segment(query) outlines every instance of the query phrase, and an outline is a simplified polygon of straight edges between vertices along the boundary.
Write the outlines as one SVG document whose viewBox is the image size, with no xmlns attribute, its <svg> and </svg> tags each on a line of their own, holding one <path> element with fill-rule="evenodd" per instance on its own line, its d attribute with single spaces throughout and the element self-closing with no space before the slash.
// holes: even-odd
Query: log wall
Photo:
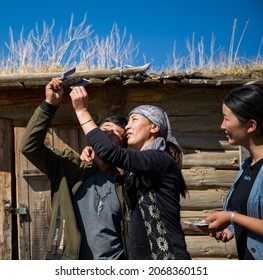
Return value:
<svg viewBox="0 0 263 280">
<path fill-rule="evenodd" d="M 100 121 L 110 114 L 119 114 L 127 116 L 128 112 L 136 106 L 143 104 L 152 104 L 163 108 L 168 113 L 173 130 L 184 152 L 183 173 L 189 189 L 189 197 L 181 200 L 182 210 L 182 224 L 186 235 L 188 249 L 193 259 L 236 259 L 235 240 L 225 244 L 219 242 L 199 231 L 193 231 L 186 226 L 183 221 L 191 219 L 197 220 L 201 219 L 213 211 L 222 209 L 226 195 L 235 177 L 240 164 L 240 152 L 238 148 L 228 145 L 224 133 L 220 128 L 222 117 L 221 112 L 222 98 L 230 89 L 233 85 L 221 87 L 202 85 L 189 86 L 185 85 L 171 84 L 173 85 L 139 86 L 104 86 L 92 88 L 92 93 L 90 109 L 96 121 Z M 14 146 L 8 147 L 7 153 L 12 154 L 15 162 L 7 160 L 11 166 L 8 175 L 4 172 L 2 163 L 0 174 L 0 182 L 9 181 L 12 176 L 16 179 L 16 185 L 11 186 L 24 194 L 17 203 L 29 203 L 22 198 L 30 197 L 31 218 L 34 219 L 33 227 L 21 227 L 22 223 L 33 223 L 23 218 L 18 219 L 18 231 L 25 230 L 24 235 L 27 239 L 19 239 L 19 259 L 41 259 L 43 255 L 39 256 L 34 251 L 33 246 L 43 249 L 50 211 L 50 205 L 47 183 L 39 182 L 36 177 L 28 178 L 21 173 L 21 164 L 29 169 L 34 168 L 24 161 L 19 149 L 19 145 L 23 131 L 34 110 L 44 100 L 44 86 L 37 89 L 26 91 L 13 90 L 6 92 L 2 90 L 0 94 L 0 120 L 7 119 L 11 122 L 14 130 Z M 67 91 L 66 95 L 59 109 L 53 122 L 53 126 L 56 130 L 56 147 L 61 148 L 70 142 L 74 150 L 80 151 L 85 144 L 80 129 L 75 134 L 68 134 L 67 130 L 79 127 Z M 1 187 L 1 201 L 10 195 L 3 194 L 3 188 Z M 0 211 L 0 224 L 3 219 L 3 205 Z M 1 252 L 1 258 L 10 258 L 10 256 L 5 257 Z M 39 216 L 45 224 L 39 222 Z M 4 143 L 0 147 L 3 150 Z M 43 210 L 38 214 L 39 209 Z"/>
</svg>

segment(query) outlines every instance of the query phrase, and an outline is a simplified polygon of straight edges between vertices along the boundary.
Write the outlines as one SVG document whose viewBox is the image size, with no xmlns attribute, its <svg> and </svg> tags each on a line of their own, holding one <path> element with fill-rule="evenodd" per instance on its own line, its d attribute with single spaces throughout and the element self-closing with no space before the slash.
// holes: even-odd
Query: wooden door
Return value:
<svg viewBox="0 0 263 280">
<path fill-rule="evenodd" d="M 42 173 L 21 154 L 19 146 L 26 128 L 15 128 L 15 144 L 16 166 L 17 204 L 21 210 L 22 213 L 25 208 L 28 214 L 20 214 L 18 220 L 18 243 L 19 259 L 26 260 L 40 260 L 45 258 L 46 251 L 45 248 L 45 244 L 50 222 L 51 210 L 50 184 L 46 176 Z M 81 152 L 84 143 L 82 134 L 84 133 L 74 128 L 54 128 L 49 131 L 46 137 L 45 144 L 50 148 L 54 147 L 61 150 L 67 147 L 71 148 L 78 152 Z"/>
<path fill-rule="evenodd" d="M 15 215 L 12 214 L 12 210 L 14 207 L 12 198 L 14 189 L 12 172 L 13 168 L 13 128 L 11 120 L 0 119 L 0 204 L 1 202 L 0 209 L 0 260 L 9 260 L 13 258 L 13 253 L 15 254 L 11 248 L 16 247 L 16 241 L 14 236 L 13 238 L 13 227 L 14 223 Z"/>
</svg>

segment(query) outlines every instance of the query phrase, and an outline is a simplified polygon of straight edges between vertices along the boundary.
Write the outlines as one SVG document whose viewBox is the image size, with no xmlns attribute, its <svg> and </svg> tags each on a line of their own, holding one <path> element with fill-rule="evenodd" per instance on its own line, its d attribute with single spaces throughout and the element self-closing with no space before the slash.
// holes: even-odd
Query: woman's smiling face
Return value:
<svg viewBox="0 0 263 280">
<path fill-rule="evenodd" d="M 221 127 L 225 132 L 229 143 L 233 145 L 240 145 L 247 146 L 245 145 L 247 138 L 248 134 L 247 133 L 247 127 L 246 123 L 242 123 L 224 103 L 222 107 L 223 116 L 224 118 L 222 122 Z"/>
</svg>

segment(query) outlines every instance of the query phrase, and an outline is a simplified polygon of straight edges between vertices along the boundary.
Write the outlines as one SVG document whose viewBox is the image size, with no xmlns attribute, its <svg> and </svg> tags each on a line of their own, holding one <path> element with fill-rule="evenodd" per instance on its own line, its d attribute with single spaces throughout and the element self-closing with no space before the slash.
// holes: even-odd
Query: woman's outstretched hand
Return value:
<svg viewBox="0 0 263 280">
<path fill-rule="evenodd" d="M 70 95 L 73 107 L 75 109 L 76 113 L 79 113 L 83 111 L 87 111 L 88 107 L 88 94 L 85 88 L 86 87 L 80 86 L 78 87 L 74 87 L 70 93 Z"/>
<path fill-rule="evenodd" d="M 91 130 L 97 127 L 96 123 L 93 120 L 88 110 L 88 94 L 86 90 L 83 86 L 78 86 L 80 87 L 74 87 L 70 93 L 70 96 L 72 101 L 72 105 L 74 109 L 80 124 L 85 134 L 89 133 Z"/>
</svg>

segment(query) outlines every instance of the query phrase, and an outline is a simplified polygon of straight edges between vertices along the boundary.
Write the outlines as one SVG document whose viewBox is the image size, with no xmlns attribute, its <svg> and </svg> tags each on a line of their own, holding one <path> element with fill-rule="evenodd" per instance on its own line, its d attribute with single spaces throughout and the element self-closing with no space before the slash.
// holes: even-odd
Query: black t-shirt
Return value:
<svg viewBox="0 0 263 280">
<path fill-rule="evenodd" d="M 252 166 L 248 165 L 241 176 L 233 193 L 231 197 L 229 205 L 230 205 L 230 210 L 239 212 L 241 214 L 247 215 L 247 201 L 251 191 L 252 187 L 263 162 L 263 159 L 262 159 Z M 235 235 L 237 246 L 238 258 L 244 260 L 253 260 L 253 257 L 247 248 L 247 230 L 241 226 L 235 224 Z"/>
</svg>

